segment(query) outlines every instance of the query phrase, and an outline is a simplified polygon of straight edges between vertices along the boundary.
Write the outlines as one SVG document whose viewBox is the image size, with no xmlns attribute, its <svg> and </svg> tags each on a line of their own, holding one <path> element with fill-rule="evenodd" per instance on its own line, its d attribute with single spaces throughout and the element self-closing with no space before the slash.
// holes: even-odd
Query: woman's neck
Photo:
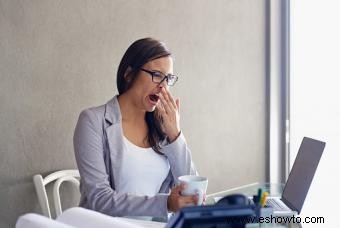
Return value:
<svg viewBox="0 0 340 228">
<path fill-rule="evenodd" d="M 128 93 L 124 93 L 124 94 L 118 96 L 118 101 L 120 108 L 122 117 L 122 121 L 136 125 L 143 123 L 144 123 L 145 119 L 145 111 L 139 108 L 138 108 L 136 104 L 134 104 L 133 99 L 131 99 L 129 94 Z"/>
</svg>

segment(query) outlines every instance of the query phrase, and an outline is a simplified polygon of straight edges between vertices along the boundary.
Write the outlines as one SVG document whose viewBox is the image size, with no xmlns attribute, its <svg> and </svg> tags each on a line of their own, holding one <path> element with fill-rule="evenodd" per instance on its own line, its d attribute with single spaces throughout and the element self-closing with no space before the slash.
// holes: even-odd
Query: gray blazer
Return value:
<svg viewBox="0 0 340 228">
<path fill-rule="evenodd" d="M 175 141 L 169 145 L 165 139 L 161 144 L 161 151 L 168 159 L 170 166 L 169 174 L 162 184 L 158 194 L 152 197 L 121 193 L 115 190 L 118 183 L 121 169 L 122 154 L 124 153 L 122 123 L 122 119 L 117 96 L 104 105 L 97 107 L 87 109 L 81 112 L 76 126 L 73 140 L 75 156 L 81 178 L 80 183 L 80 191 L 81 193 L 80 206 L 114 216 L 138 216 L 167 217 L 167 200 L 170 188 L 175 185 L 179 176 L 188 174 L 197 175 L 197 172 L 192 161 L 191 153 L 187 146 L 185 139 L 182 133 Z"/>
</svg>

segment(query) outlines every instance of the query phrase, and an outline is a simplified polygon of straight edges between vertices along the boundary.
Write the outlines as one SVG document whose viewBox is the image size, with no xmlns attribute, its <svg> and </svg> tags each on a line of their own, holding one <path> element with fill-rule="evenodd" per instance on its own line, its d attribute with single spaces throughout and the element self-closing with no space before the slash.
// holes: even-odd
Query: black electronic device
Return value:
<svg viewBox="0 0 340 228">
<path fill-rule="evenodd" d="M 243 194 L 232 194 L 224 197 L 217 201 L 216 205 L 240 205 L 238 206 L 245 205 L 249 205 L 249 201 L 248 197 Z"/>
<path fill-rule="evenodd" d="M 167 228 L 209 228 L 213 227 L 226 228 L 244 228 L 246 224 L 258 222 L 259 214 L 258 208 L 253 205 L 249 205 L 248 199 L 245 195 L 239 194 L 233 194 L 224 197 L 218 201 L 215 205 L 197 206 L 187 207 L 182 208 L 171 217 L 166 227 Z"/>
</svg>

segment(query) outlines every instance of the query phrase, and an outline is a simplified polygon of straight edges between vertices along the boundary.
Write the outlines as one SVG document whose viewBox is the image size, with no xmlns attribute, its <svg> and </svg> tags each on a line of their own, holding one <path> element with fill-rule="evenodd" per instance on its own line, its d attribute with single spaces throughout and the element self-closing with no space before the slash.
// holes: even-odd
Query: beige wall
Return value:
<svg viewBox="0 0 340 228">
<path fill-rule="evenodd" d="M 201 174 L 209 177 L 209 193 L 248 183 L 265 180 L 266 126 L 265 25 L 265 0 L 230 0 L 198 1 L 186 0 L 166 1 L 154 0 L 142 1 L 138 0 L 76 1 L 34 1 L 0 0 L 0 153 L 0 227 L 12 227 L 18 215 L 28 212 L 40 212 L 32 181 L 32 175 L 39 173 L 45 174 L 55 170 L 75 167 L 72 142 L 73 131 L 79 112 L 87 107 L 103 104 L 116 93 L 115 74 L 121 57 L 130 43 L 137 39 L 147 36 L 153 36 L 166 42 L 175 55 L 175 71 L 181 78 L 172 93 L 181 98 L 182 107 L 181 118 L 182 128 L 193 153 L 194 160 Z"/>
</svg>

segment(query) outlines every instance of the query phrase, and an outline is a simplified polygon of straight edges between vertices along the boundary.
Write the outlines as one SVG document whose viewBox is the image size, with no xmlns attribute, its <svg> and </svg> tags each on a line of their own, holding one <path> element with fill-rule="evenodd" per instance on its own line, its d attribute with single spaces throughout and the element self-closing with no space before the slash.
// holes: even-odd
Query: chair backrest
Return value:
<svg viewBox="0 0 340 228">
<path fill-rule="evenodd" d="M 59 189 L 62 182 L 68 181 L 76 185 L 79 190 L 79 180 L 80 176 L 78 170 L 60 170 L 62 171 L 57 171 L 50 174 L 43 178 L 41 174 L 34 175 L 33 180 L 37 194 L 40 206 L 44 215 L 52 219 L 50 209 L 49 202 L 46 191 L 46 185 L 54 181 L 53 190 L 53 197 L 56 215 L 59 216 L 62 212 Z"/>
</svg>

